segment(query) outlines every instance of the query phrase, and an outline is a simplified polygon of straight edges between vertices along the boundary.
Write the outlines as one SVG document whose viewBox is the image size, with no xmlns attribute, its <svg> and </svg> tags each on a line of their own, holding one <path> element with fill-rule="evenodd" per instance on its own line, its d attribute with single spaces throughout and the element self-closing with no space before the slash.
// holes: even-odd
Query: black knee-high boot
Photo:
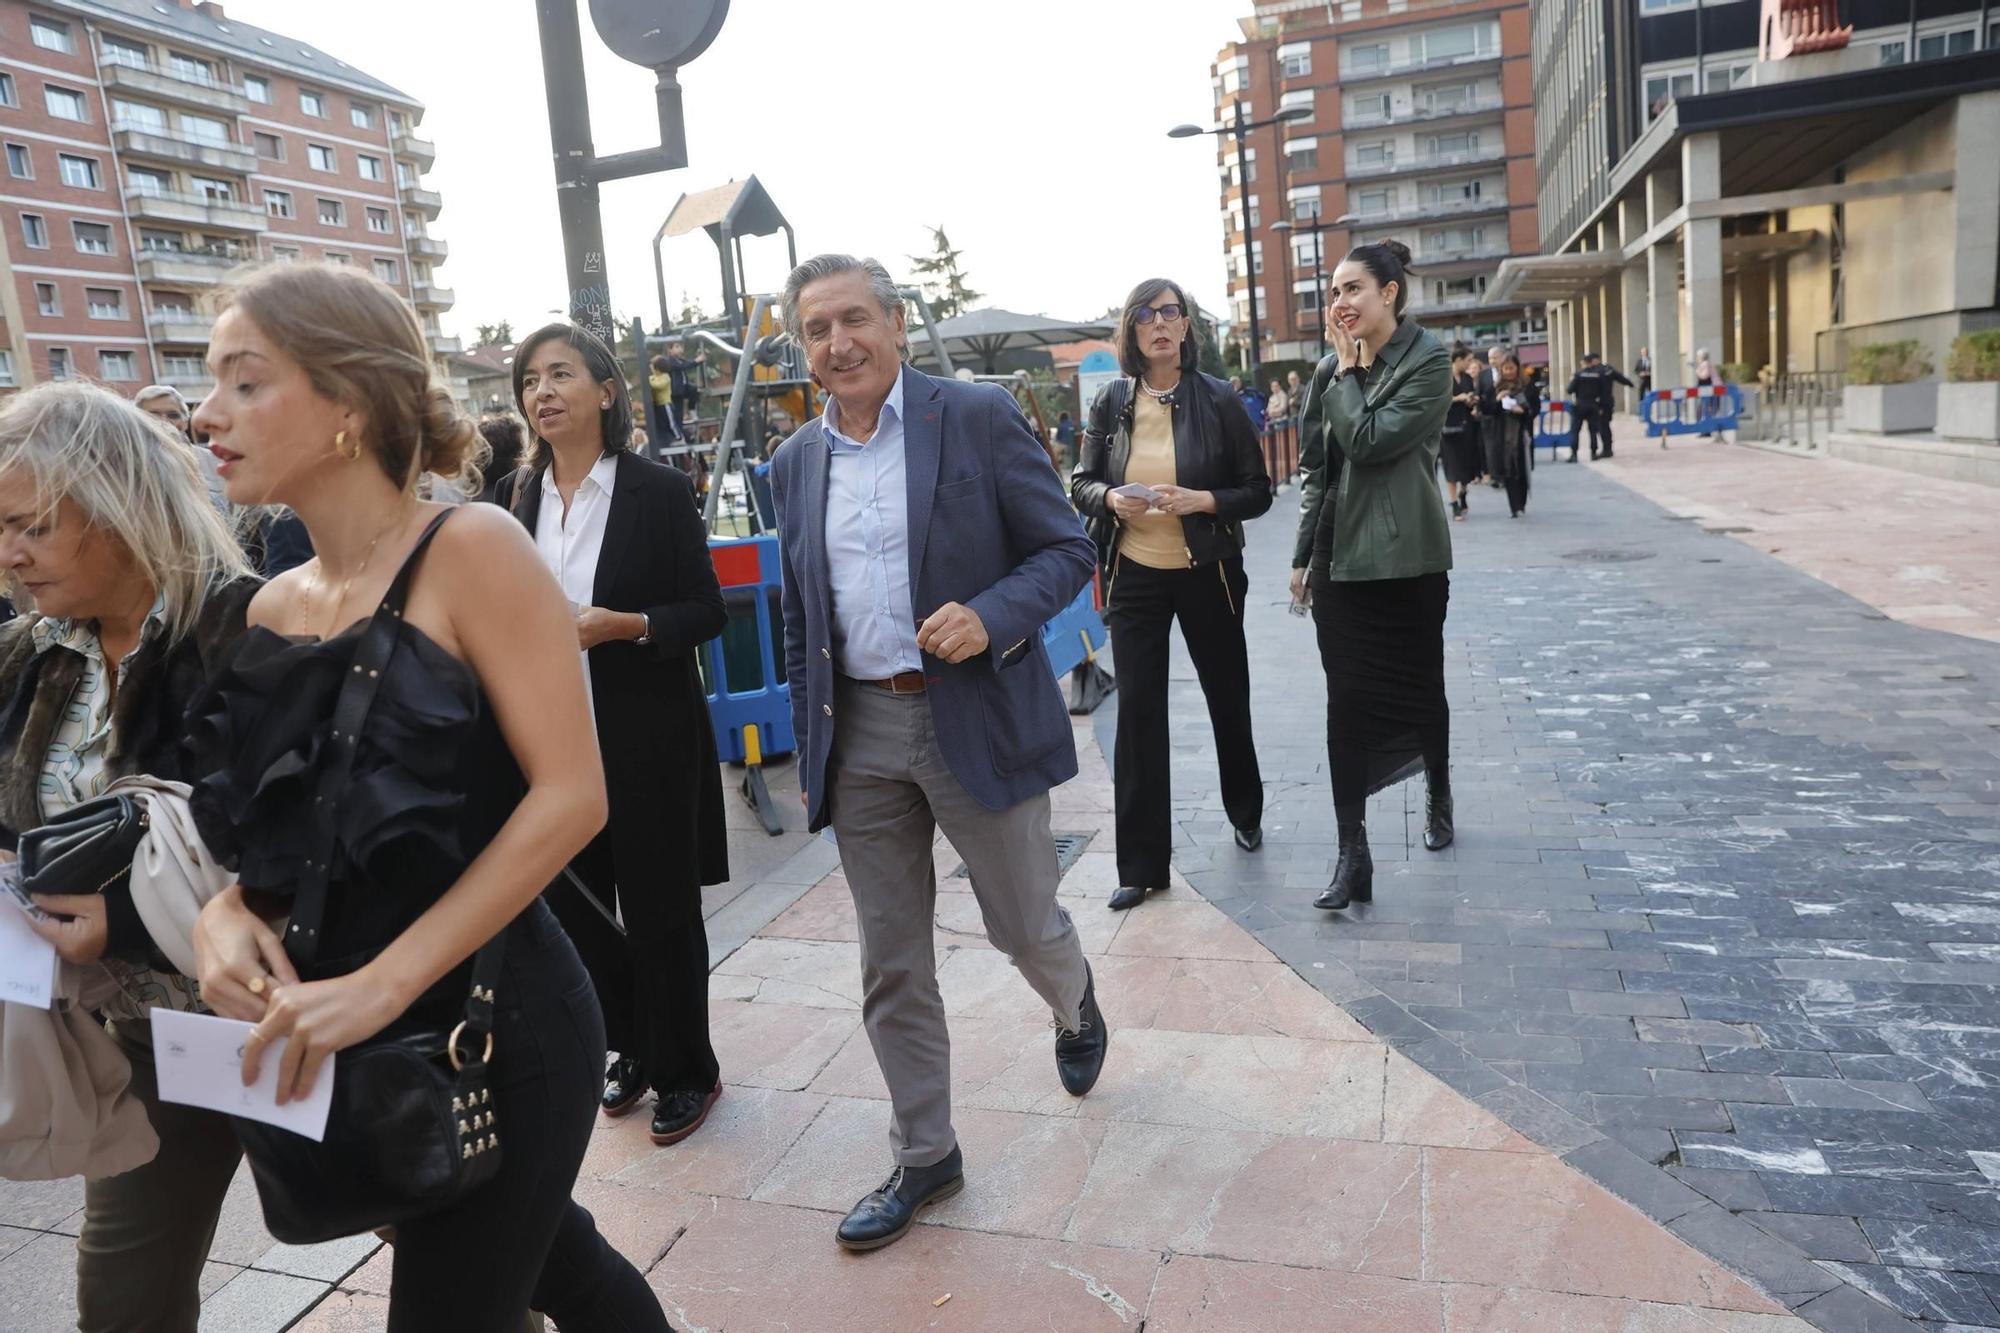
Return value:
<svg viewBox="0 0 2000 1333">
<path fill-rule="evenodd" d="M 1328 887 L 1314 901 L 1314 907 L 1326 910 L 1342 910 L 1352 903 L 1372 901 L 1372 858 L 1360 807 L 1337 806 L 1339 854 L 1333 877 Z"/>
<path fill-rule="evenodd" d="M 1428 850 L 1439 851 L 1451 845 L 1454 839 L 1454 807 L 1448 761 L 1426 764 L 1427 804 L 1424 843 Z"/>
</svg>

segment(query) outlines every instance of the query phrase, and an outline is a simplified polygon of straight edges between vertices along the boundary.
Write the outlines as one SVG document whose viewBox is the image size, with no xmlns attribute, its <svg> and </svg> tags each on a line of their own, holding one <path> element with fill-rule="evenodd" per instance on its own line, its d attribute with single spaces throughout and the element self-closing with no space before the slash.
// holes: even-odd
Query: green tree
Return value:
<svg viewBox="0 0 2000 1333">
<path fill-rule="evenodd" d="M 927 257 L 911 256 L 911 264 L 935 317 L 941 320 L 965 313 L 983 294 L 970 287 L 962 266 L 962 252 L 950 244 L 943 226 L 929 228 L 933 238 L 933 252 Z"/>
<path fill-rule="evenodd" d="M 677 317 L 678 325 L 683 328 L 704 323 L 709 319 L 700 300 L 685 291 L 681 294 L 681 304 Z"/>
<path fill-rule="evenodd" d="M 477 325 L 475 339 L 475 346 L 504 346 L 516 341 L 510 321 L 503 320 L 495 323 Z"/>
</svg>

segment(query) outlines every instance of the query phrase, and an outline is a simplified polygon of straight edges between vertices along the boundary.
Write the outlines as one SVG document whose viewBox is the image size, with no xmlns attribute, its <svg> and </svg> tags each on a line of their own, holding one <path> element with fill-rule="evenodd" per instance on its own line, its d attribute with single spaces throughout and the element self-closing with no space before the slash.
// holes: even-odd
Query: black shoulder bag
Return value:
<svg viewBox="0 0 2000 1333">
<path fill-rule="evenodd" d="M 393 1225 L 445 1209 L 494 1176 L 500 1165 L 500 1135 L 489 1075 L 493 1048 L 493 988 L 500 974 L 505 928 L 476 953 L 463 1018 L 450 1030 L 403 1027 L 400 1023 L 338 1054 L 321 1076 L 334 1078 L 331 1108 L 322 1142 L 264 1123 L 236 1118 L 233 1124 L 255 1177 L 267 1227 L 276 1238 L 290 1244 L 316 1243 Z M 335 707 L 329 757 L 319 784 L 317 850 L 294 897 L 285 945 L 296 963 L 309 964 L 317 955 L 331 876 L 343 866 L 332 813 L 348 779 L 358 742 L 379 685 L 398 644 L 408 588 L 417 563 L 449 510 L 425 531 L 361 636 L 350 672 Z"/>
</svg>

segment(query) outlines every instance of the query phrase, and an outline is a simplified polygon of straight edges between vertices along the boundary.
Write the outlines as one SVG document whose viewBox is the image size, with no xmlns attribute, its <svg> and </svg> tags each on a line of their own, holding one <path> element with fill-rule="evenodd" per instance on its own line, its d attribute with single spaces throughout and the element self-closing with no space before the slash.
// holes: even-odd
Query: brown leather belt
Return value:
<svg viewBox="0 0 2000 1333">
<path fill-rule="evenodd" d="M 854 678 L 858 683 L 874 687 L 895 694 L 910 694 L 926 692 L 926 680 L 921 670 L 909 670 L 885 679 L 866 679 Z"/>
</svg>

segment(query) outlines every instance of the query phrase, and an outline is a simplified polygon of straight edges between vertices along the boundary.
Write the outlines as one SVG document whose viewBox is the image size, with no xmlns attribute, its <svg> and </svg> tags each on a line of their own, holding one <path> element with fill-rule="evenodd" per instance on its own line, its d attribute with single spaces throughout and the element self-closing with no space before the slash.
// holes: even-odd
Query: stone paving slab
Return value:
<svg viewBox="0 0 2000 1333">
<path fill-rule="evenodd" d="M 1678 441 L 1671 451 L 1625 446 L 1611 469 L 1542 465 L 1526 519 L 1510 522 L 1490 492 L 1475 492 L 1470 521 L 1453 525 L 1457 560 L 1446 643 L 1460 840 L 1442 855 L 1421 849 L 1421 788 L 1409 783 L 1370 802 L 1378 881 L 1374 904 L 1332 918 L 1308 906 L 1334 857 L 1312 628 L 1283 614 L 1293 506 L 1284 500 L 1250 531 L 1250 629 L 1259 749 L 1267 782 L 1266 851 L 1250 858 L 1228 845 L 1201 696 L 1184 654 L 1175 663 L 1177 865 L 1194 887 L 1399 1052 L 1828 1328 L 2000 1328 L 2000 1124 L 1991 1089 L 2000 1077 L 2000 851 L 2000 647 L 1905 625 L 1754 548 L 1649 503 L 1612 479 L 1710 495 L 1705 463 L 1739 477 L 1741 455 L 1812 478 L 1821 465 Z M 1849 581 L 1882 586 L 1912 507 L 1896 502 L 1894 525 L 1867 523 L 1858 504 L 1829 515 L 1816 543 L 1846 543 Z M 1952 521 L 1953 545 L 1932 555 L 1950 577 L 1991 575 L 2000 540 Z M 1885 473 L 1829 485 L 1883 489 Z M 1108 747 L 1116 702 L 1095 719 Z M 1780 507 L 1794 495 L 1736 497 Z"/>
</svg>

